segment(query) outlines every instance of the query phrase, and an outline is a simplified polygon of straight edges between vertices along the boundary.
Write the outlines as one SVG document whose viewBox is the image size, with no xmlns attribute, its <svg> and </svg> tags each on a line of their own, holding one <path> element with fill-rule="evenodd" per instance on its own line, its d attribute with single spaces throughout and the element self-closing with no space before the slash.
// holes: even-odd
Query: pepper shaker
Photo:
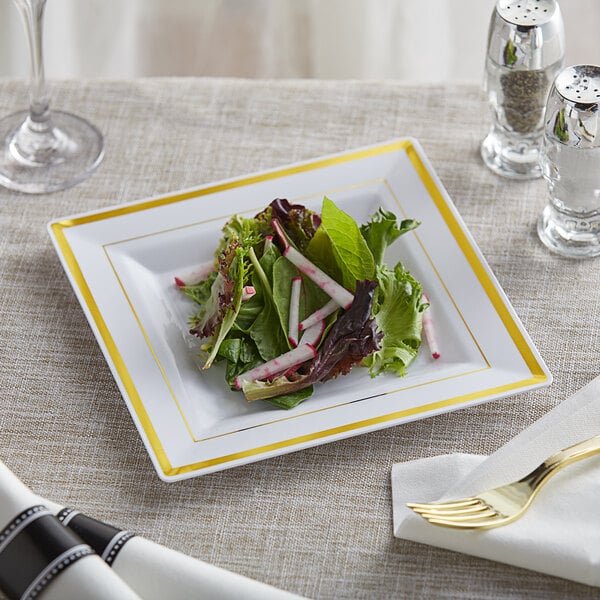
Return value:
<svg viewBox="0 0 600 600">
<path fill-rule="evenodd" d="M 564 58 L 564 28 L 560 8 L 556 0 L 498 0 L 489 27 L 484 86 L 487 95 L 492 118 L 491 130 L 481 145 L 481 153 L 484 163 L 497 174 L 514 179 L 532 179 L 542 176 L 539 161 L 539 150 L 543 134 L 544 112 L 547 96 L 551 85 L 562 66 Z"/>
<path fill-rule="evenodd" d="M 554 252 L 567 257 L 582 258 L 600 256 L 600 66 L 590 65 L 576 65 L 565 69 L 558 75 L 550 91 L 546 109 L 544 138 L 541 154 L 541 163 L 548 190 L 549 201 L 538 221 L 538 234 L 543 243 Z"/>
</svg>

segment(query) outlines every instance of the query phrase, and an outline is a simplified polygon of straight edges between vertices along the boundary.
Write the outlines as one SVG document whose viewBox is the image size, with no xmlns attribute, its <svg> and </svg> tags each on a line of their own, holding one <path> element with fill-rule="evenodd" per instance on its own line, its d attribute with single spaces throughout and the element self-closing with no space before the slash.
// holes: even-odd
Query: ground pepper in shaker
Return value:
<svg viewBox="0 0 600 600">
<path fill-rule="evenodd" d="M 543 134 L 544 112 L 548 92 L 555 77 L 562 67 L 564 56 L 564 29 L 561 12 L 557 0 L 498 0 L 491 19 L 488 37 L 484 88 L 487 94 L 492 118 L 491 130 L 481 145 L 481 154 L 485 164 L 497 174 L 514 179 L 530 179 L 540 177 L 539 150 Z"/>
</svg>

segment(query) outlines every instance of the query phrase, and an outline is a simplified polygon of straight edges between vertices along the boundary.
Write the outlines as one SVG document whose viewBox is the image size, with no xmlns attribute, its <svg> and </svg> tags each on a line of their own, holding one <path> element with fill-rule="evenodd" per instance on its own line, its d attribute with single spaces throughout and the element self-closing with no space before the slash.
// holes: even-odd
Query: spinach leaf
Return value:
<svg viewBox="0 0 600 600">
<path fill-rule="evenodd" d="M 262 309 L 258 314 L 248 332 L 264 361 L 271 360 L 290 349 L 287 333 L 287 325 L 281 322 L 273 294 L 273 277 L 274 265 L 282 258 L 276 247 L 273 245 L 263 254 L 259 261 L 254 252 L 250 251 L 250 258 L 254 267 L 252 280 L 256 291 L 256 295 L 262 303 Z"/>
<path fill-rule="evenodd" d="M 306 252 L 308 258 L 348 289 L 354 291 L 358 280 L 373 279 L 375 272 L 375 262 L 372 254 L 357 224 L 353 218 L 339 208 L 326 196 L 323 201 L 321 217 L 321 223 L 307 247 Z"/>
<path fill-rule="evenodd" d="M 296 406 L 308 398 L 313 394 L 313 385 L 308 386 L 308 387 L 286 394 L 272 398 L 265 399 L 264 401 L 269 403 L 279 408 L 288 410 Z"/>
<path fill-rule="evenodd" d="M 236 390 L 235 382 L 235 378 L 242 373 L 253 368 L 263 362 L 258 350 L 252 340 L 246 336 L 241 337 L 229 337 L 225 339 L 219 348 L 218 356 L 226 359 L 227 363 L 225 377 L 227 382 L 232 390 Z M 229 334 L 232 336 L 236 334 Z"/>
</svg>

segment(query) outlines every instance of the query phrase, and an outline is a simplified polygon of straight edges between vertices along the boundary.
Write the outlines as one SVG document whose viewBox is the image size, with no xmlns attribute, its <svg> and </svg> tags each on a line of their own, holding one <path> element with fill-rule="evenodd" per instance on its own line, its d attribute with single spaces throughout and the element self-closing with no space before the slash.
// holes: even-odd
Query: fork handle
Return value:
<svg viewBox="0 0 600 600">
<path fill-rule="evenodd" d="M 547 458 L 543 463 L 527 476 L 523 479 L 535 487 L 539 486 L 547 479 L 563 468 L 571 464 L 600 453 L 600 435 L 597 435 L 559 451 Z"/>
</svg>

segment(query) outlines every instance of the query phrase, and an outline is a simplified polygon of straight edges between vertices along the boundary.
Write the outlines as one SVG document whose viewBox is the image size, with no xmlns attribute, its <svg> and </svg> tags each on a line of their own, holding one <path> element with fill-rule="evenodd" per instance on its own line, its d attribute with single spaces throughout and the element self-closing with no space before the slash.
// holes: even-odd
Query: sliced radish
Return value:
<svg viewBox="0 0 600 600">
<path fill-rule="evenodd" d="M 235 385 L 237 389 L 241 389 L 244 381 L 256 381 L 265 380 L 273 376 L 284 372 L 313 358 L 317 355 L 316 349 L 311 344 L 304 343 L 291 350 L 279 356 L 240 375 L 235 378 Z"/>
<path fill-rule="evenodd" d="M 288 337 L 290 344 L 294 347 L 298 346 L 299 316 L 300 294 L 302 281 L 301 277 L 294 277 L 292 280 L 289 309 Z"/>
<path fill-rule="evenodd" d="M 435 359 L 439 359 L 441 355 L 439 351 L 436 339 L 435 328 L 433 320 L 431 317 L 430 307 L 427 307 L 424 312 L 422 322 L 424 334 L 432 356 Z M 424 294 L 422 296 L 424 302 L 429 303 L 428 297 Z"/>
<path fill-rule="evenodd" d="M 291 246 L 287 246 L 282 254 L 303 273 L 314 282 L 326 293 L 342 307 L 347 310 L 351 305 L 354 299 L 353 295 L 315 265 L 294 248 Z"/>
<path fill-rule="evenodd" d="M 289 243 L 282 227 L 277 219 L 273 219 L 271 223 L 284 249 L 282 254 L 303 273 L 318 285 L 324 291 L 342 307 L 347 310 L 352 304 L 354 297 L 349 291 L 344 288 L 293 247 Z"/>
<path fill-rule="evenodd" d="M 312 346 L 316 346 L 319 342 L 325 330 L 326 325 L 324 320 L 321 320 L 305 330 L 300 340 L 301 345 L 306 343 Z"/>
<path fill-rule="evenodd" d="M 338 309 L 340 305 L 333 299 L 326 304 L 322 307 L 318 309 L 310 315 L 299 324 L 299 330 L 302 331 L 306 330 L 320 321 L 323 321 L 326 317 L 330 315 Z"/>
<path fill-rule="evenodd" d="M 273 244 L 273 236 L 269 235 L 265 237 L 265 240 L 263 248 L 263 254 L 265 254 L 269 251 Z"/>
<path fill-rule="evenodd" d="M 248 300 L 256 294 L 256 289 L 252 286 L 245 286 L 242 291 L 242 301 L 246 301 Z"/>
<path fill-rule="evenodd" d="M 289 243 L 281 225 L 277 219 L 273 219 L 271 224 L 279 239 L 285 251 L 289 247 Z"/>
<path fill-rule="evenodd" d="M 288 378 L 298 370 L 302 365 L 302 363 L 295 365 L 287 370 L 282 374 L 282 376 Z M 275 378 L 276 377 L 272 378 L 275 379 Z"/>
<path fill-rule="evenodd" d="M 197 284 L 207 279 L 211 273 L 215 270 L 215 266 L 213 262 L 207 262 L 190 269 L 185 275 L 175 276 L 174 278 L 175 284 L 179 287 L 183 287 Z"/>
</svg>

